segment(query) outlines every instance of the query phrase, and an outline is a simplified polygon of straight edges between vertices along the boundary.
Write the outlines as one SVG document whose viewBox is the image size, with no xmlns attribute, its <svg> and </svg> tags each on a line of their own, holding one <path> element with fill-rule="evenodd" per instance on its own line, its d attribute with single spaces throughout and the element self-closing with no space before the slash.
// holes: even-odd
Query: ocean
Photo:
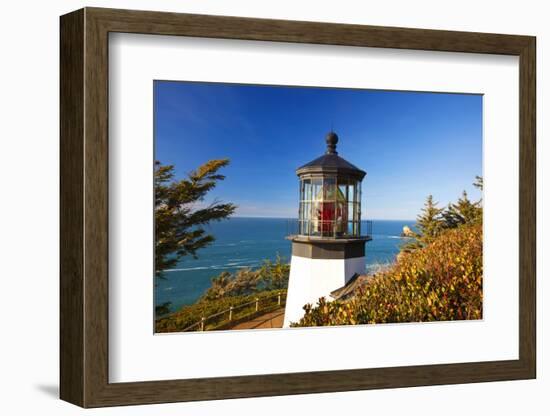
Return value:
<svg viewBox="0 0 550 416">
<path fill-rule="evenodd" d="M 291 243 L 285 238 L 288 233 L 288 219 L 278 218 L 242 218 L 238 217 L 214 223 L 205 228 L 207 232 L 213 234 L 216 240 L 213 244 L 196 252 L 199 258 L 183 257 L 177 266 L 165 272 L 164 279 L 157 279 L 155 290 L 155 303 L 159 305 L 168 302 L 172 302 L 171 309 L 176 310 L 185 305 L 194 303 L 209 287 L 212 279 L 224 271 L 234 272 L 241 268 L 258 268 L 264 259 L 275 260 L 278 253 L 285 261 L 290 261 Z M 400 237 L 404 224 L 413 227 L 415 220 L 372 220 L 372 240 L 366 244 L 366 263 L 367 271 L 375 269 L 379 265 L 393 262 L 403 241 Z"/>
</svg>

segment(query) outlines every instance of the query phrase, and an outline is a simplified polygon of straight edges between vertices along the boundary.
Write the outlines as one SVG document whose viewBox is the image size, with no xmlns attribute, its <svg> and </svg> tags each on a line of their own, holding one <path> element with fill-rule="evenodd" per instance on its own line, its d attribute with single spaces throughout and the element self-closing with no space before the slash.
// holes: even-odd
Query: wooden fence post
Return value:
<svg viewBox="0 0 550 416">
<path fill-rule="evenodd" d="M 278 306 L 282 305 L 281 304 L 281 295 L 279 292 L 278 297 Z"/>
<path fill-rule="evenodd" d="M 259 298 L 254 299 L 256 300 L 256 304 L 255 307 L 256 313 L 259 309 Z"/>
<path fill-rule="evenodd" d="M 201 320 L 201 331 L 204 331 L 205 329 L 205 317 L 202 317 Z"/>
<path fill-rule="evenodd" d="M 232 318 L 233 310 L 233 306 L 230 306 L 229 311 L 229 319 L 231 322 Z"/>
</svg>

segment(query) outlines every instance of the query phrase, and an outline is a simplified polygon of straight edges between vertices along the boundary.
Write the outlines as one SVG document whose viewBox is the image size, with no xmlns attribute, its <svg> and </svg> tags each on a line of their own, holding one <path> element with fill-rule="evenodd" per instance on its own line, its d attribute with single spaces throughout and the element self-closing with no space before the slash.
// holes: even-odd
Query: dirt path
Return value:
<svg viewBox="0 0 550 416">
<path fill-rule="evenodd" d="M 274 311 L 257 317 L 252 320 L 241 323 L 229 329 L 237 329 L 255 329 L 278 328 L 282 328 L 283 324 L 284 316 L 284 308 L 281 308 Z"/>
</svg>

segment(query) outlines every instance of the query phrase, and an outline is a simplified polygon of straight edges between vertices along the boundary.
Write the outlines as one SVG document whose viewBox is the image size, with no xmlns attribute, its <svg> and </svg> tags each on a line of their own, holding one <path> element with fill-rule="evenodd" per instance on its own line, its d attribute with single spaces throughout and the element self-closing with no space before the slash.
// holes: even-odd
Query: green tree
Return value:
<svg viewBox="0 0 550 416">
<path fill-rule="evenodd" d="M 411 251 L 424 246 L 430 243 L 439 235 L 442 230 L 444 225 L 442 215 L 443 209 L 437 207 L 438 203 L 434 201 L 433 196 L 429 195 L 427 198 L 423 208 L 422 207 L 421 212 L 417 217 L 416 228 L 419 231 L 415 233 L 414 241 L 408 243 L 403 246 L 403 251 Z"/>
<path fill-rule="evenodd" d="M 247 268 L 240 269 L 233 274 L 227 271 L 223 272 L 213 279 L 211 285 L 200 299 L 199 302 L 204 301 L 209 301 L 229 297 L 248 295 L 256 293 L 281 289 L 285 289 L 288 285 L 290 265 L 278 254 L 275 261 L 265 260 L 260 268 L 255 269 Z"/>
<path fill-rule="evenodd" d="M 469 199 L 466 191 L 463 191 L 462 197 L 454 204 L 449 204 L 447 208 L 442 214 L 445 222 L 445 228 L 454 228 L 466 224 L 470 224 L 481 223 L 482 215 L 481 201 L 473 202 Z"/>
<path fill-rule="evenodd" d="M 473 184 L 473 186 L 480 190 L 481 191 L 483 191 L 483 179 L 481 176 L 477 175 L 476 174 L 475 180 Z"/>
<path fill-rule="evenodd" d="M 433 196 L 429 195 L 426 200 L 424 207 L 421 210 L 421 214 L 417 217 L 416 228 L 420 231 L 423 242 L 428 243 L 432 241 L 441 232 L 442 226 L 442 220 L 441 215 L 443 210 L 437 207 L 438 203 L 433 200 Z"/>
<path fill-rule="evenodd" d="M 209 300 L 218 299 L 226 296 L 231 289 L 234 277 L 229 271 L 224 271 L 216 277 L 211 279 L 211 285 L 205 293 L 201 298 L 201 300 Z"/>
<path fill-rule="evenodd" d="M 242 269 L 239 269 L 235 274 L 225 271 L 211 280 L 212 284 L 198 301 L 208 301 L 233 296 L 249 295 L 255 293 L 259 290 L 258 284 L 261 280 L 260 274 L 260 270 L 253 270 L 249 268 Z"/>
<path fill-rule="evenodd" d="M 261 280 L 263 281 L 265 287 L 270 290 L 287 288 L 290 269 L 290 265 L 283 260 L 283 259 L 278 252 L 274 262 L 270 260 L 265 260 L 259 272 Z"/>
<path fill-rule="evenodd" d="M 478 209 L 478 213 L 477 211 L 478 216 L 476 219 L 477 222 L 482 222 L 483 218 L 483 197 L 480 197 L 479 201 L 477 201 L 476 205 Z M 483 193 L 483 177 L 476 175 L 473 185 L 475 187 L 482 193 Z"/>
<path fill-rule="evenodd" d="M 218 221 L 227 218 L 234 213 L 236 206 L 230 203 L 222 203 L 215 201 L 206 207 L 196 208 L 196 204 L 204 200 L 205 195 L 226 177 L 218 171 L 229 164 L 228 158 L 220 160 L 210 160 L 194 171 L 190 172 L 186 178 L 181 180 L 174 180 L 174 165 L 168 165 L 162 166 L 158 160 L 155 164 L 154 184 L 155 188 L 155 275 L 160 278 L 164 270 L 174 266 L 183 256 L 190 255 L 196 258 L 198 250 L 212 243 L 216 238 L 212 235 L 207 233 L 203 227 L 213 221 Z"/>
</svg>

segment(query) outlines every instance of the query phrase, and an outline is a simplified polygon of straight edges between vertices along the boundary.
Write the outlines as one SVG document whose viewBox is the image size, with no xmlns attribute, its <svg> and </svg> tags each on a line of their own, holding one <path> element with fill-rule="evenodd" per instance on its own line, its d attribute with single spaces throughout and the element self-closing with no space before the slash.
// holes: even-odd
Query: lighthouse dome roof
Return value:
<svg viewBox="0 0 550 416">
<path fill-rule="evenodd" d="M 301 176 L 309 174 L 334 174 L 346 176 L 350 176 L 359 180 L 362 180 L 367 173 L 338 155 L 336 149 L 336 145 L 339 140 L 337 134 L 331 131 L 326 136 L 327 149 L 325 154 L 300 167 L 296 171 L 297 175 Z"/>
</svg>

